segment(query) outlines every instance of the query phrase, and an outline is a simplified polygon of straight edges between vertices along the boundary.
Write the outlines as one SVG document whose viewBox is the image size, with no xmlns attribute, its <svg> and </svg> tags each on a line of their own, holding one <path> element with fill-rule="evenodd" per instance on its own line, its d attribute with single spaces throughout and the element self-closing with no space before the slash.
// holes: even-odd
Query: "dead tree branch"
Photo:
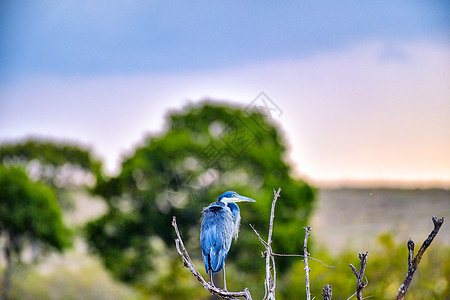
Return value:
<svg viewBox="0 0 450 300">
<path fill-rule="evenodd" d="M 266 277 L 264 282 L 265 290 L 264 300 L 266 299 L 273 300 L 275 299 L 276 277 L 276 270 L 275 265 L 274 254 L 271 247 L 272 241 L 273 226 L 275 206 L 276 202 L 280 195 L 281 189 L 280 187 L 277 192 L 274 191 L 274 198 L 272 204 L 270 219 L 269 225 L 268 238 L 267 242 L 263 239 L 251 223 L 250 226 L 253 230 L 263 245 L 267 250 L 262 254 L 266 261 Z"/>
<path fill-rule="evenodd" d="M 305 257 L 305 255 L 295 254 L 284 254 L 272 253 L 273 256 L 286 257 Z M 332 266 L 326 264 L 322 261 L 318 259 L 311 257 L 308 253 L 308 259 L 313 260 L 319 262 L 325 266 L 326 267 L 330 268 L 334 268 L 336 267 Z"/>
<path fill-rule="evenodd" d="M 275 300 L 276 276 L 275 262 L 272 254 L 272 250 L 271 246 L 272 242 L 273 227 L 275 206 L 278 199 L 280 195 L 281 189 L 280 187 L 276 193 L 274 189 L 274 198 L 272 203 L 270 219 L 269 225 L 268 238 L 266 246 L 265 258 L 266 260 L 266 274 L 265 285 L 267 293 L 267 298 L 264 299 Z"/>
<path fill-rule="evenodd" d="M 176 246 L 177 251 L 183 261 L 183 266 L 189 268 L 192 273 L 202 285 L 202 286 L 212 294 L 216 295 L 224 299 L 235 299 L 238 297 L 242 297 L 247 300 L 252 300 L 249 290 L 246 288 L 240 292 L 229 292 L 221 289 L 212 285 L 204 279 L 195 267 L 185 247 L 180 235 L 177 225 L 176 220 L 176 216 L 173 217 L 172 226 L 174 227 L 177 237 L 175 240 Z"/>
<path fill-rule="evenodd" d="M 331 300 L 332 296 L 332 288 L 330 284 L 329 284 L 323 287 L 322 297 L 323 295 L 323 300 Z"/>
<path fill-rule="evenodd" d="M 280 254 L 274 253 L 271 246 L 272 240 L 273 226 L 275 206 L 276 202 L 280 195 L 281 190 L 280 187 L 276 193 L 274 189 L 274 199 L 273 199 L 269 226 L 268 241 L 266 242 L 257 231 L 251 223 L 250 226 L 260 241 L 266 249 L 263 254 L 262 257 L 266 259 L 266 268 L 265 291 L 265 295 L 263 299 L 275 299 L 276 276 L 275 261 L 274 256 L 287 257 L 303 257 L 305 262 L 306 278 L 306 285 L 307 299 L 310 300 L 311 297 L 310 290 L 309 271 L 310 269 L 308 265 L 308 258 L 317 261 L 321 263 L 327 267 L 332 267 L 334 266 L 329 266 L 317 259 L 311 258 L 307 250 L 307 241 L 310 234 L 311 228 L 310 226 L 304 228 L 306 232 L 304 243 L 304 251 L 305 255 L 293 254 Z"/>
<path fill-rule="evenodd" d="M 359 254 L 359 258 L 361 262 L 360 265 L 360 269 L 359 273 L 351 263 L 350 266 L 357 279 L 357 283 L 356 294 L 358 300 L 362 300 L 362 289 L 367 286 L 367 282 L 363 282 L 363 277 L 367 262 L 367 258 L 368 252 L 364 253 L 366 254 L 360 253 Z"/>
<path fill-rule="evenodd" d="M 404 299 L 405 295 L 407 292 L 410 284 L 412 280 L 414 274 L 417 269 L 422 257 L 426 250 L 431 244 L 434 239 L 438 233 L 444 221 L 443 217 L 439 219 L 433 215 L 432 219 L 434 226 L 433 230 L 424 242 L 415 257 L 413 259 L 414 253 L 414 243 L 410 238 L 407 243 L 408 251 L 408 269 L 406 277 L 404 281 L 400 287 L 396 299 L 399 300 Z"/>
<path fill-rule="evenodd" d="M 268 246 L 267 242 L 264 241 L 264 240 L 259 234 L 252 224 L 249 224 L 249 225 L 253 230 L 259 239 L 262 244 L 266 247 Z"/>
<path fill-rule="evenodd" d="M 308 258 L 309 254 L 307 251 L 307 244 L 308 238 L 312 229 L 310 226 L 306 226 L 308 227 L 304 227 L 305 231 L 304 246 L 303 245 L 304 253 L 305 272 L 306 288 L 306 294 L 307 300 L 311 300 L 310 285 L 309 275 L 310 269 L 308 265 Z"/>
</svg>

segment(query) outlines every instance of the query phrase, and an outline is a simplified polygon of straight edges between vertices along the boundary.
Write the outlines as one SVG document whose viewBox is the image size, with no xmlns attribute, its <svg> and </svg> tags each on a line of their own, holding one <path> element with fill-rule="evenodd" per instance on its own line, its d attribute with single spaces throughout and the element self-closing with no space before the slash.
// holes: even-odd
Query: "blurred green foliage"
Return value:
<svg viewBox="0 0 450 300">
<path fill-rule="evenodd" d="M 139 293 L 132 288 L 113 280 L 110 275 L 103 267 L 101 263 L 91 258 L 76 254 L 71 251 L 67 255 L 70 261 L 56 259 L 44 265 L 23 266 L 19 266 L 13 275 L 13 283 L 10 295 L 10 299 L 30 300 L 52 299 L 83 300 L 114 300 L 133 299 L 131 300 L 146 299 L 139 295 Z"/>
<path fill-rule="evenodd" d="M 8 168 L 0 165 L 0 233 L 7 233 L 13 245 L 12 249 L 19 254 L 22 251 L 24 243 L 28 240 L 37 240 L 58 250 L 62 250 L 70 245 L 70 230 L 64 225 L 61 212 L 54 193 L 50 188 L 41 183 L 32 182 L 28 177 L 26 173 L 20 169 L 12 167 Z"/>
<path fill-rule="evenodd" d="M 38 244 L 42 246 L 61 251 L 71 245 L 71 235 L 70 231 L 63 222 L 62 214 L 54 193 L 49 187 L 42 183 L 32 182 L 24 171 L 18 168 L 12 167 L 7 168 L 0 164 L 0 235 L 2 238 L 2 245 L 5 263 L 5 268 L 2 285 L 2 295 L 3 299 L 7 299 L 10 287 L 10 280 L 15 264 L 21 261 L 21 254 L 24 248 L 33 244 Z"/>
<path fill-rule="evenodd" d="M 1 145 L 0 150 L 0 162 L 5 165 L 14 164 L 23 164 L 27 165 L 33 162 L 40 164 L 39 169 L 41 178 L 51 185 L 57 185 L 55 173 L 57 173 L 65 166 L 71 165 L 87 172 L 91 172 L 98 177 L 102 174 L 102 163 L 94 158 L 90 150 L 74 144 L 73 145 L 57 141 L 47 141 L 35 139 L 30 139 L 23 142 L 15 143 L 6 143 Z"/>
<path fill-rule="evenodd" d="M 12 299 L 181 299 L 211 299 L 210 295 L 191 274 L 189 270 L 183 267 L 179 257 L 172 257 L 164 254 L 165 248 L 162 248 L 155 253 L 159 265 L 156 271 L 151 273 L 147 286 L 134 285 L 134 290 L 111 280 L 98 263 L 81 263 L 77 266 L 63 265 L 55 266 L 52 271 L 43 273 L 28 268 L 18 270 L 13 280 Z M 363 290 L 363 297 L 373 296 L 367 299 L 394 299 L 400 285 L 403 281 L 407 270 L 407 252 L 406 243 L 402 244 L 394 243 L 392 236 L 388 234 L 379 236 L 377 246 L 369 254 L 365 276 L 370 284 Z M 333 288 L 333 300 L 346 299 L 356 291 L 356 279 L 348 264 L 351 263 L 359 268 L 358 252 L 353 249 L 346 250 L 336 256 L 330 255 L 326 249 L 313 247 L 310 251 L 311 256 L 335 267 L 330 269 L 315 261 L 309 260 L 312 298 L 321 299 L 323 285 L 331 284 Z M 426 252 L 416 272 L 406 297 L 413 300 L 435 300 L 450 299 L 450 247 L 433 243 Z M 305 299 L 305 277 L 304 264 L 301 258 L 287 257 L 277 257 L 276 262 L 287 261 L 291 267 L 285 272 L 277 272 L 277 299 Z M 233 265 L 227 265 L 227 282 L 230 290 L 238 290 L 244 286 L 249 287 L 253 299 L 261 299 L 264 295 L 263 276 L 246 272 Z M 264 265 L 264 259 L 255 254 L 253 263 Z M 193 261 L 204 276 L 206 274 L 201 268 L 203 264 L 201 259 Z"/>
<path fill-rule="evenodd" d="M 263 264 L 255 264 L 255 251 L 259 246 L 259 241 L 247 224 L 252 223 L 259 229 L 266 229 L 274 188 L 282 187 L 282 198 L 277 207 L 277 230 L 274 235 L 275 251 L 289 253 L 296 250 L 302 233 L 297 229 L 305 225 L 314 199 L 314 189 L 302 180 L 291 178 L 291 169 L 286 160 L 286 147 L 278 129 L 260 114 L 254 111 L 245 112 L 240 108 L 206 103 L 187 107 L 182 112 L 173 112 L 167 118 L 166 131 L 159 135 L 151 136 L 123 163 L 121 172 L 118 176 L 105 181 L 98 180 L 94 190 L 105 199 L 108 205 L 108 212 L 102 217 L 88 224 L 86 228 L 88 241 L 92 250 L 101 256 L 106 267 L 121 280 L 144 285 L 146 274 L 155 268 L 154 250 L 149 240 L 157 236 L 169 249 L 173 249 L 174 233 L 171 224 L 172 216 L 177 216 L 177 222 L 185 240 L 197 250 L 194 256 L 200 256 L 199 243 L 199 226 L 202 208 L 215 201 L 224 191 L 233 190 L 256 199 L 257 203 L 241 205 L 242 221 L 240 239 L 231 249 L 228 261 L 236 263 L 238 268 L 249 273 L 263 273 Z M 280 263 L 280 271 L 288 265 Z M 167 251 L 166 255 L 174 255 L 172 251 Z"/>
<path fill-rule="evenodd" d="M 374 299 L 395 299 L 399 288 L 406 276 L 408 251 L 406 244 L 396 244 L 391 234 L 385 234 L 378 237 L 377 247 L 369 252 L 365 274 L 369 285 L 363 289 L 363 297 L 370 296 Z M 331 284 L 333 289 L 333 299 L 346 299 L 356 291 L 356 278 L 348 265 L 352 263 L 359 271 L 360 260 L 356 251 L 352 249 L 345 250 L 338 256 L 332 257 L 323 249 L 311 250 L 311 256 L 321 260 L 335 268 L 328 268 L 318 262 L 310 261 L 309 265 L 311 269 L 310 276 L 312 297 L 321 298 L 323 285 Z M 433 243 L 425 253 L 405 298 L 414 300 L 433 299 L 450 299 L 450 247 Z M 279 279 L 277 299 L 294 299 L 305 294 L 305 278 L 304 263 L 299 259 L 293 263 L 292 268 Z"/>
<path fill-rule="evenodd" d="M 60 205 L 63 209 L 73 209 L 75 205 L 66 190 L 94 185 L 97 178 L 102 178 L 102 163 L 98 160 L 94 158 L 90 150 L 74 144 L 69 144 L 59 141 L 49 141 L 34 139 L 29 139 L 12 143 L 5 143 L 0 146 L 0 163 L 5 166 L 15 166 L 24 169 L 30 177 L 34 180 L 46 183 L 56 192 L 57 198 Z"/>
</svg>

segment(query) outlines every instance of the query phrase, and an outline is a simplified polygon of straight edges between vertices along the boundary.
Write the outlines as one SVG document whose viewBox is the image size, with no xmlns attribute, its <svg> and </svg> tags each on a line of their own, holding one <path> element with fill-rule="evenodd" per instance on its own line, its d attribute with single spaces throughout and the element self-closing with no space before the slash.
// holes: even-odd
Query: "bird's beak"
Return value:
<svg viewBox="0 0 450 300">
<path fill-rule="evenodd" d="M 256 202 L 255 200 L 244 196 L 240 196 L 240 195 L 237 197 L 232 199 L 234 199 L 234 202 Z"/>
</svg>

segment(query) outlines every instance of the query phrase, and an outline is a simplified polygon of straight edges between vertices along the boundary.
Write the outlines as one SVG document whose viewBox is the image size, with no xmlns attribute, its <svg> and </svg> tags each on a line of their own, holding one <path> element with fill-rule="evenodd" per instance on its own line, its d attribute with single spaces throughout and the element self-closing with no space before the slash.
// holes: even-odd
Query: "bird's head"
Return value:
<svg viewBox="0 0 450 300">
<path fill-rule="evenodd" d="M 226 204 L 227 203 L 247 202 L 256 202 L 256 201 L 250 198 L 243 196 L 242 196 L 237 193 L 233 191 L 228 191 L 224 193 L 218 198 L 218 201 Z"/>
</svg>

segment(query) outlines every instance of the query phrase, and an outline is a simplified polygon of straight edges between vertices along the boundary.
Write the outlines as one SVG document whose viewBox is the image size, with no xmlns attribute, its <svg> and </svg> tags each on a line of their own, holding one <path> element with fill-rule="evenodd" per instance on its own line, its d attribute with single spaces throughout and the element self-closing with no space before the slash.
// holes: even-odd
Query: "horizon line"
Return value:
<svg viewBox="0 0 450 300">
<path fill-rule="evenodd" d="M 383 179 L 379 178 L 375 179 L 359 179 L 355 178 L 335 179 L 315 179 L 302 176 L 306 181 L 319 188 L 331 189 L 348 188 L 394 188 L 417 189 L 431 189 L 435 188 L 442 189 L 450 189 L 450 181 L 439 179 L 420 179 L 416 180 L 396 179 L 388 179 L 390 178 Z"/>
</svg>

